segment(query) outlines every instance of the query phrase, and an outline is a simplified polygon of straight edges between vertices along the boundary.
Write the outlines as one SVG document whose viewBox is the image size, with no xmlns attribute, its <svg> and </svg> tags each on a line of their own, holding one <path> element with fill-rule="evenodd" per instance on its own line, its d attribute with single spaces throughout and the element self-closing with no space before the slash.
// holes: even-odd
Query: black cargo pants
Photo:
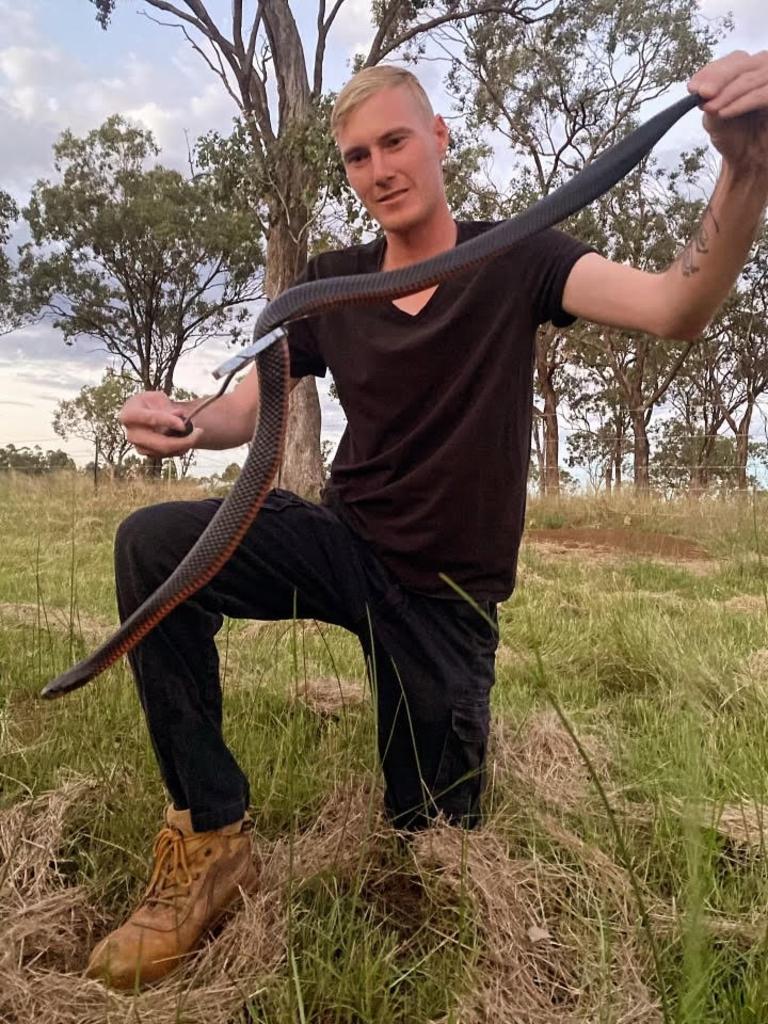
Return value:
<svg viewBox="0 0 768 1024">
<path fill-rule="evenodd" d="M 466 602 L 422 596 L 402 588 L 361 539 L 329 508 L 309 503 L 288 492 L 274 490 L 234 556 L 210 583 L 161 622 L 131 654 L 131 663 L 163 780 L 177 809 L 189 809 L 195 830 L 216 829 L 241 818 L 249 803 L 248 782 L 222 738 L 222 699 L 215 636 L 225 616 L 266 620 L 309 618 L 345 627 L 357 635 L 363 647 L 377 705 L 378 746 L 385 780 L 386 811 L 396 828 L 421 829 L 441 811 L 452 822 L 471 828 L 477 824 L 489 725 L 489 696 L 494 677 L 496 634 L 488 621 Z M 120 614 L 125 619 L 172 571 L 216 512 L 218 500 L 173 502 L 140 509 L 120 525 L 116 540 L 116 576 Z M 495 605 L 485 602 L 479 606 L 495 622 Z"/>
</svg>

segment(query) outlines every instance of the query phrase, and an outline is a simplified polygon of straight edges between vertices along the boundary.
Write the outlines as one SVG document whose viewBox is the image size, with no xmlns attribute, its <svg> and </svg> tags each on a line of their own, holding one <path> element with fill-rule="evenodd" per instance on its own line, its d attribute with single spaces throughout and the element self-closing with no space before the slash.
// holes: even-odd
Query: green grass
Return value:
<svg viewBox="0 0 768 1024">
<path fill-rule="evenodd" d="M 756 504 L 590 502 L 580 499 L 530 509 L 536 525 L 615 527 L 663 532 L 698 542 L 712 557 L 708 563 L 665 562 L 619 553 L 553 553 L 525 543 L 517 592 L 500 610 L 501 645 L 494 699 L 496 730 L 484 832 L 435 855 L 402 846 L 379 822 L 380 791 L 370 697 L 320 713 L 304 697 L 316 678 L 364 681 L 364 665 L 355 639 L 335 628 L 300 622 L 263 626 L 229 622 L 220 635 L 228 740 L 250 779 L 260 847 L 275 863 L 265 906 L 274 915 L 273 958 L 230 981 L 240 993 L 224 1019 L 243 1023 L 478 1022 L 483 998 L 497 1020 L 523 1020 L 526 1004 L 546 1019 L 616 1021 L 634 1004 L 648 1007 L 631 1019 L 660 1020 L 660 1004 L 675 1024 L 743 1024 L 765 1020 L 768 990 L 764 919 L 768 881 L 760 821 L 768 800 L 768 612 L 765 607 L 764 498 Z M 115 526 L 135 506 L 170 496 L 167 488 L 102 488 L 95 497 L 84 480 L 0 480 L 0 519 L 4 545 L 0 603 L 0 822 L 40 794 L 64 792 L 72 780 L 87 780 L 82 794 L 65 813 L 55 847 L 56 874 L 45 891 L 82 891 L 100 933 L 120 919 L 140 892 L 164 797 L 129 675 L 121 664 L 83 690 L 53 704 L 37 699 L 42 685 L 93 646 L 95 632 L 115 621 L 110 552 Z M 13 984 L 44 986 L 29 945 L 14 968 Z M 153 1011 L 152 1020 L 205 1020 L 179 991 L 174 1011 Z M 585 746 L 594 779 L 551 712 L 555 701 Z M 79 971 L 87 953 L 87 936 L 82 949 L 53 960 L 49 970 Z M 0 908 L 14 877 L 0 866 Z M 648 928 L 640 923 L 637 892 L 648 910 Z M 653 965 L 651 934 L 659 952 L 660 973 Z M 74 980 L 70 998 L 86 998 Z M 191 974 L 193 989 L 209 976 Z"/>
</svg>

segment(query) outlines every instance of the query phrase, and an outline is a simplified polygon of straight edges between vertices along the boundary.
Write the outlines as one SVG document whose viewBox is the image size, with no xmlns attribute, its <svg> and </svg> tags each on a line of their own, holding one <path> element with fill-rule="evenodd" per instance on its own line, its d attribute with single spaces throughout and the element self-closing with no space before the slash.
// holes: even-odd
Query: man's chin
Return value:
<svg viewBox="0 0 768 1024">
<path fill-rule="evenodd" d="M 404 211 L 401 212 L 378 209 L 376 219 L 382 229 L 386 232 L 400 233 L 409 232 L 416 228 L 420 222 L 420 218 L 412 212 L 408 213 Z"/>
</svg>

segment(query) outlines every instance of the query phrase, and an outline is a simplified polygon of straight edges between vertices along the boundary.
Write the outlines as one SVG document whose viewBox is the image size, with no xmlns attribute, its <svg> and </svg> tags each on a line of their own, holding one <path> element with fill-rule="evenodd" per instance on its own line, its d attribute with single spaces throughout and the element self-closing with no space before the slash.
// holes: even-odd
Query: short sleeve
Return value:
<svg viewBox="0 0 768 1024">
<path fill-rule="evenodd" d="M 311 375 L 319 377 L 324 377 L 328 368 L 320 351 L 318 339 L 315 329 L 318 319 L 314 317 L 295 321 L 287 325 L 287 330 L 291 377 L 296 379 Z M 315 261 L 311 259 L 304 271 L 292 284 L 296 285 L 316 279 Z"/>
<path fill-rule="evenodd" d="M 530 281 L 530 293 L 536 297 L 536 317 L 539 324 L 550 322 L 557 327 L 568 327 L 577 319 L 562 308 L 563 292 L 572 268 L 581 257 L 597 250 L 583 242 L 559 230 L 551 229 L 541 232 L 531 238 L 527 244 L 526 261 L 526 273 Z"/>
</svg>

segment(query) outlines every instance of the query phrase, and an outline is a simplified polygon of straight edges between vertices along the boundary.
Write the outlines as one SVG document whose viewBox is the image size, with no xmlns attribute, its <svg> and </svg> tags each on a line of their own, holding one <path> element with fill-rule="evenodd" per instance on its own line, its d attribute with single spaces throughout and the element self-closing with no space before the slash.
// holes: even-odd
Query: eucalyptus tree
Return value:
<svg viewBox="0 0 768 1024">
<path fill-rule="evenodd" d="M 43 452 L 39 445 L 17 447 L 10 442 L 0 449 L 0 471 L 13 471 L 36 475 L 52 472 L 63 471 L 72 471 L 76 469 L 75 463 L 67 453 L 61 450 L 47 450 Z"/>
<path fill-rule="evenodd" d="M 229 18 L 218 15 L 218 6 L 206 0 L 145 0 L 145 5 L 163 15 L 162 24 L 175 24 L 227 92 L 241 115 L 250 148 L 250 179 L 258 184 L 258 214 L 267 240 L 266 291 L 270 298 L 292 282 L 302 269 L 322 204 L 341 190 L 339 161 L 327 126 L 331 99 L 325 83 L 327 50 L 333 29 L 349 0 L 295 0 L 252 0 L 232 0 Z M 357 55 L 356 66 L 370 66 L 399 55 L 417 60 L 428 40 L 454 26 L 478 27 L 488 20 L 504 24 L 529 23 L 552 10 L 553 0 L 371 0 L 371 38 L 366 52 Z M 308 377 L 293 391 L 281 483 L 303 493 L 316 493 L 322 481 L 319 402 L 314 381 Z M 100 23 L 105 29 L 119 0 L 92 0 Z M 315 34 L 312 48 L 303 39 L 296 16 L 314 19 Z"/>
<path fill-rule="evenodd" d="M 712 45 L 724 24 L 702 19 L 696 0 L 591 0 L 564 0 L 553 7 L 552 16 L 533 25 L 511 24 L 496 20 L 454 31 L 450 86 L 458 109 L 476 132 L 493 131 L 506 142 L 514 161 L 506 202 L 499 205 L 499 214 L 505 215 L 518 205 L 521 193 L 526 200 L 547 194 L 634 126 L 644 105 L 668 92 L 710 59 Z M 559 443 L 558 410 L 562 380 L 570 363 L 567 334 L 547 326 L 537 334 L 536 373 L 544 430 L 545 489 L 553 494 L 559 490 Z M 589 222 L 582 219 L 573 227 L 584 239 L 600 246 L 602 235 L 599 223 L 594 235 L 585 230 Z"/>
<path fill-rule="evenodd" d="M 619 395 L 630 423 L 633 437 L 633 473 L 635 489 L 645 493 L 650 485 L 650 445 L 648 428 L 656 409 L 666 396 L 697 341 L 689 340 L 659 339 L 640 331 L 613 328 L 583 323 L 577 331 L 580 369 L 595 382 Z M 688 201 L 680 192 L 684 176 L 677 170 L 669 172 L 649 161 L 637 168 L 596 204 L 594 213 L 603 228 L 603 252 L 616 262 L 627 263 L 649 272 L 661 272 L 673 262 L 701 212 L 701 203 Z M 691 167 L 698 166 L 699 153 L 691 157 Z"/>
<path fill-rule="evenodd" d="M 14 268 L 4 249 L 9 240 L 12 227 L 18 216 L 18 208 L 12 197 L 0 189 L 0 334 L 7 333 L 17 327 L 17 317 L 14 310 L 13 295 L 13 286 Z"/>
<path fill-rule="evenodd" d="M 120 410 L 127 399 L 137 391 L 137 382 L 128 372 L 107 370 L 99 384 L 83 386 L 75 398 L 60 401 L 55 409 L 52 424 L 55 433 L 66 441 L 75 436 L 94 445 L 98 458 L 113 472 L 119 472 L 124 459 L 133 447 L 127 439 L 118 418 Z"/>
<path fill-rule="evenodd" d="M 59 181 L 38 180 L 24 213 L 32 239 L 20 249 L 19 271 L 26 309 L 42 311 L 61 330 L 67 345 L 82 337 L 97 341 L 147 389 L 171 393 L 179 357 L 217 337 L 237 342 L 250 304 L 262 296 L 263 245 L 252 212 L 221 193 L 215 178 L 205 174 L 189 180 L 176 171 L 148 163 L 159 153 L 150 132 L 114 116 L 82 139 L 66 130 L 53 148 Z"/>
<path fill-rule="evenodd" d="M 609 368 L 597 365 L 590 367 L 590 373 L 577 372 L 568 380 L 569 386 L 567 397 L 569 432 L 567 439 L 568 455 L 565 461 L 570 468 L 585 468 L 594 490 L 602 488 L 607 495 L 623 489 L 626 462 L 632 451 L 631 422 L 621 390 L 617 387 Z"/>
<path fill-rule="evenodd" d="M 652 476 L 658 476 L 659 466 L 663 469 L 668 479 L 672 476 L 666 466 L 669 454 L 676 452 L 680 460 L 680 471 L 686 474 L 685 485 L 696 497 L 706 492 L 717 475 L 722 462 L 722 448 L 720 431 L 725 421 L 725 415 L 722 410 L 722 400 L 726 391 L 730 411 L 734 412 L 740 402 L 740 388 L 719 353 L 717 336 L 709 333 L 694 346 L 680 372 L 671 384 L 666 397 L 667 415 L 659 424 L 656 431 L 659 448 L 655 451 L 652 466 Z"/>
<path fill-rule="evenodd" d="M 768 229 L 764 222 L 750 260 L 742 271 L 737 291 L 725 308 L 720 324 L 715 365 L 721 372 L 713 372 L 713 385 L 719 410 L 736 438 L 737 486 L 742 491 L 748 487 L 747 465 L 750 451 L 750 435 L 759 401 L 768 390 Z"/>
</svg>

